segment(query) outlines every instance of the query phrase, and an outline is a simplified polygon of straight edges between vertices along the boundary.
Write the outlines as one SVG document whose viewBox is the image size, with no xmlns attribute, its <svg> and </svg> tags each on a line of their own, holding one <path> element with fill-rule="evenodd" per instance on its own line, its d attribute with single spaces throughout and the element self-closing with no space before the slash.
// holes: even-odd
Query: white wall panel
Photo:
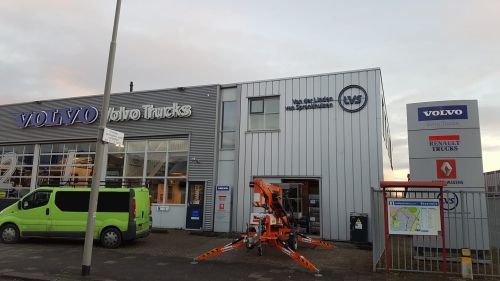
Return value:
<svg viewBox="0 0 500 281">
<path fill-rule="evenodd" d="M 299 118 L 299 123 L 295 126 L 299 126 L 299 143 L 297 143 L 298 150 L 299 152 L 300 158 L 298 162 L 299 166 L 299 173 L 295 175 L 307 175 L 307 134 L 308 130 L 307 115 L 308 110 L 302 110 L 298 112 Z M 307 78 L 300 78 L 299 89 L 299 96 L 302 101 L 307 97 Z M 297 114 L 297 112 L 294 113 Z"/>
<path fill-rule="evenodd" d="M 321 153 L 322 149 L 321 138 L 321 130 L 322 114 L 323 110 L 315 109 L 317 110 L 313 110 L 313 142 L 313 170 L 312 175 L 321 175 L 321 166 L 322 160 Z M 317 76 L 319 77 L 314 77 L 314 81 L 313 94 L 314 97 L 323 97 L 321 90 L 321 77 Z"/>
<path fill-rule="evenodd" d="M 362 208 L 362 200 L 361 173 L 361 162 L 362 164 L 360 149 L 361 151 L 361 136 L 360 132 L 361 128 L 360 120 L 361 112 L 351 114 L 351 128 L 352 160 L 352 169 L 350 172 L 352 176 L 352 189 L 353 203 L 350 209 L 348 209 L 348 213 L 357 211 L 361 212 Z M 359 73 L 353 73 L 351 76 L 351 84 L 359 85 L 360 81 Z"/>
<path fill-rule="evenodd" d="M 362 206 L 360 212 L 370 212 L 369 204 L 370 200 L 370 193 L 365 190 L 366 187 L 371 187 L 370 178 L 370 160 L 372 156 L 370 155 L 369 142 L 369 129 L 368 125 L 370 119 L 369 110 L 362 110 L 359 112 L 360 116 L 360 142 L 361 164 L 359 174 L 361 179 L 361 183 L 360 187 L 362 192 Z M 360 73 L 360 78 L 359 85 L 368 91 L 368 81 L 367 72 Z M 373 95 L 369 95 L 369 103 L 371 100 Z M 359 209 L 355 210 L 358 211 Z"/>
<path fill-rule="evenodd" d="M 291 173 L 286 175 L 300 175 L 300 164 L 299 159 L 304 159 L 300 155 L 300 148 L 299 144 L 302 140 L 301 133 L 300 128 L 301 130 L 301 112 L 291 112 L 292 118 L 292 125 L 291 123 L 292 131 L 292 146 L 291 150 L 292 156 L 291 168 Z M 300 79 L 293 79 L 293 83 L 292 92 L 293 99 L 301 99 L 300 94 Z M 305 133 L 304 136 L 305 139 Z"/>
<path fill-rule="evenodd" d="M 279 141 L 281 133 L 271 133 L 271 153 L 270 151 L 271 157 L 271 170 L 270 174 L 273 175 L 278 175 L 279 166 L 282 166 L 283 163 L 280 165 L 279 160 Z"/>
<path fill-rule="evenodd" d="M 261 174 L 263 173 L 259 173 L 259 166 L 261 166 L 263 172 L 263 165 L 259 165 L 259 158 L 260 154 L 259 145 L 259 138 L 260 134 L 256 133 L 254 134 L 248 134 L 251 140 L 251 145 L 250 150 L 247 151 L 246 157 L 250 157 L 252 165 L 251 167 L 250 174 L 253 175 Z"/>
<path fill-rule="evenodd" d="M 306 158 L 305 156 L 306 161 L 302 160 L 302 161 L 306 162 L 306 173 L 303 174 L 311 177 L 314 173 L 314 146 L 313 148 L 314 142 L 314 111 L 318 110 L 304 110 L 306 117 L 306 143 L 301 144 L 306 147 L 305 152 L 306 150 Z M 314 78 L 309 76 L 306 80 L 306 98 L 311 99 L 314 97 Z"/>
<path fill-rule="evenodd" d="M 287 150 L 284 148 L 290 148 L 290 144 L 287 144 L 287 137 L 291 136 L 291 131 L 288 127 L 291 122 L 291 112 L 285 110 L 286 103 L 292 98 L 286 95 L 286 81 L 281 79 L 277 85 L 279 86 L 273 86 L 273 94 L 280 94 L 280 128 L 281 132 L 279 134 L 279 151 L 277 167 L 278 165 L 278 172 L 275 174 L 284 175 L 285 173 L 286 160 L 291 161 L 286 156 Z M 278 91 L 276 91 L 276 87 L 278 87 Z M 288 125 L 286 120 L 288 120 Z"/>
<path fill-rule="evenodd" d="M 332 215 L 329 202 L 331 189 L 330 186 L 330 179 L 336 176 L 331 174 L 330 167 L 330 122 L 332 126 L 335 121 L 330 119 L 330 112 L 333 112 L 333 108 L 328 108 L 320 110 L 321 123 L 319 121 L 320 129 L 320 134 L 319 134 L 321 146 L 320 156 L 321 162 L 321 169 L 320 174 L 322 175 L 321 184 L 321 198 L 320 202 L 322 227 L 321 231 L 323 237 L 332 237 L 331 233 Z M 320 81 L 320 97 L 329 96 L 329 76 L 321 76 Z"/>
<path fill-rule="evenodd" d="M 338 132 L 336 117 L 337 111 L 340 110 L 337 106 L 328 109 L 329 121 L 329 159 L 328 159 L 330 167 L 329 166 L 330 183 L 329 187 L 330 191 L 329 206 L 331 217 L 330 233 L 332 237 L 339 237 L 339 222 L 338 195 L 340 187 L 339 186 L 337 168 L 338 158 L 342 156 L 338 151 L 337 146 L 338 148 L 337 142 L 341 140 L 342 135 L 337 133 Z M 333 96 L 337 93 L 336 88 L 336 75 L 329 75 L 329 96 Z M 325 206 L 326 202 L 321 204 Z"/>
<path fill-rule="evenodd" d="M 263 144 L 264 148 L 263 157 L 262 163 L 264 167 L 263 172 L 258 174 L 259 175 L 271 175 L 272 173 L 272 150 L 271 152 L 272 146 L 272 137 L 271 133 L 266 133 L 264 134 L 260 134 L 261 139 L 263 139 Z M 259 144 L 262 145 L 262 143 Z"/>
</svg>

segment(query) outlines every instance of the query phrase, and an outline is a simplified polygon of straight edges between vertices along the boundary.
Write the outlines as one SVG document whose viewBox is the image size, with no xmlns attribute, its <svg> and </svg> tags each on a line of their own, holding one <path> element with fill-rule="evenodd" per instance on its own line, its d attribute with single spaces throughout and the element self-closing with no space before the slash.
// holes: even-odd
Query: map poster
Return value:
<svg viewBox="0 0 500 281">
<path fill-rule="evenodd" d="M 438 235 L 439 231 L 441 231 L 440 208 L 439 199 L 418 199 L 396 198 L 388 198 L 388 214 L 389 234 L 416 235 Z"/>
</svg>

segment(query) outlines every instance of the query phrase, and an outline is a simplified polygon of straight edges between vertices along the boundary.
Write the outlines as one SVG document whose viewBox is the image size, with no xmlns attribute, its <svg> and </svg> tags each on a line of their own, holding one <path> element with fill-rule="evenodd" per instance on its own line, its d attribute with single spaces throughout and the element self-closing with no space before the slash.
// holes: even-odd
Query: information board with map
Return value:
<svg viewBox="0 0 500 281">
<path fill-rule="evenodd" d="M 417 199 L 395 198 L 388 198 L 388 214 L 389 234 L 416 235 L 438 235 L 439 231 L 441 231 L 440 204 L 439 199 Z"/>
</svg>

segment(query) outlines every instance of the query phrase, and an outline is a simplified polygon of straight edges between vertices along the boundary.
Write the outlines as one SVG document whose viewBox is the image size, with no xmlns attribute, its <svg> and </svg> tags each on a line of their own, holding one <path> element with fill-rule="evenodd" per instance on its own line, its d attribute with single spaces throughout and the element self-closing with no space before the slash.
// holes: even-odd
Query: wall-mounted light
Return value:
<svg viewBox="0 0 500 281">
<path fill-rule="evenodd" d="M 183 87 L 178 87 L 177 89 L 180 91 L 183 91 L 187 88 Z"/>
<path fill-rule="evenodd" d="M 190 161 L 193 162 L 200 163 L 200 160 L 195 158 L 191 158 Z"/>
</svg>

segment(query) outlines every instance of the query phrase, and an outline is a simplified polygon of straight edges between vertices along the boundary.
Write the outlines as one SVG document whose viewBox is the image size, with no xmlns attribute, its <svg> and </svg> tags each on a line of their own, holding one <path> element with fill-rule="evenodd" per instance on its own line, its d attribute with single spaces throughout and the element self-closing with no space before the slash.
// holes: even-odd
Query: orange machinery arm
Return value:
<svg viewBox="0 0 500 281">
<path fill-rule="evenodd" d="M 268 212 L 273 214 L 282 221 L 284 226 L 291 228 L 292 227 L 288 221 L 288 217 L 285 211 L 280 202 L 282 195 L 282 189 L 279 187 L 267 184 L 263 180 L 259 179 L 255 179 L 254 182 L 250 182 L 250 187 L 253 187 L 255 192 L 260 192 L 260 207 L 266 208 Z M 264 198 L 264 202 L 262 202 Z"/>
</svg>

